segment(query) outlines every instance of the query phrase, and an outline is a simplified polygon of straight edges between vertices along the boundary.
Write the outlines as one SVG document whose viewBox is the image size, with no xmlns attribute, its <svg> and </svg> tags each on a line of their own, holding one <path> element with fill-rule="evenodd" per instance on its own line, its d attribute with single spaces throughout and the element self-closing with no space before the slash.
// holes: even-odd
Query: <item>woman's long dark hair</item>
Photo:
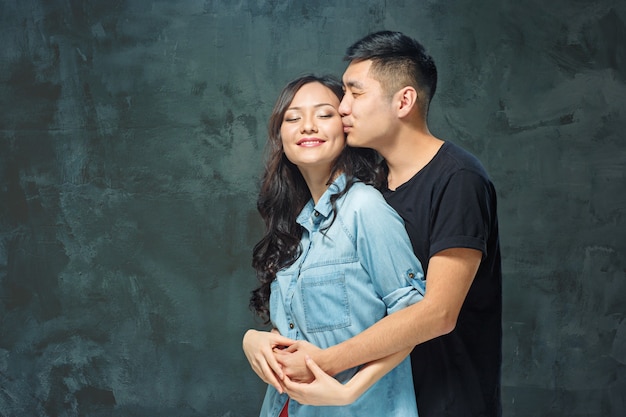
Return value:
<svg viewBox="0 0 626 417">
<path fill-rule="evenodd" d="M 249 307 L 267 323 L 269 322 L 269 306 L 270 286 L 279 270 L 292 264 L 299 257 L 302 229 L 295 219 L 311 197 L 309 189 L 297 166 L 288 160 L 283 150 L 280 132 L 285 114 L 295 95 L 301 87 L 307 84 L 317 82 L 331 90 L 341 102 L 343 95 L 342 84 L 333 76 L 323 76 L 307 75 L 289 82 L 279 95 L 268 122 L 268 138 L 266 146 L 266 160 L 256 207 L 265 223 L 265 236 L 254 246 L 252 263 L 261 286 L 252 291 Z M 346 146 L 333 165 L 328 183 L 340 173 L 345 173 L 348 186 L 340 193 L 332 196 L 331 201 L 334 207 L 335 201 L 349 189 L 358 180 L 373 185 L 379 178 L 379 158 L 377 153 L 370 149 L 354 148 Z"/>
</svg>

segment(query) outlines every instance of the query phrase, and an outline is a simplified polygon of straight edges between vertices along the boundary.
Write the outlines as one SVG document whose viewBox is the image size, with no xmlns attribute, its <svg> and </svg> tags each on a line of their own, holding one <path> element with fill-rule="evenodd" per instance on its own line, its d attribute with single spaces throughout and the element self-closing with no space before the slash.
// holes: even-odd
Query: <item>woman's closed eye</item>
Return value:
<svg viewBox="0 0 626 417">
<path fill-rule="evenodd" d="M 283 120 L 286 122 L 292 122 L 297 121 L 301 119 L 301 114 L 300 114 L 296 112 L 289 112 L 285 114 Z"/>
<path fill-rule="evenodd" d="M 317 115 L 318 118 L 329 119 L 339 115 L 338 111 L 337 111 L 333 108 L 328 108 L 327 106 L 327 109 L 323 111 L 320 111 Z"/>
</svg>

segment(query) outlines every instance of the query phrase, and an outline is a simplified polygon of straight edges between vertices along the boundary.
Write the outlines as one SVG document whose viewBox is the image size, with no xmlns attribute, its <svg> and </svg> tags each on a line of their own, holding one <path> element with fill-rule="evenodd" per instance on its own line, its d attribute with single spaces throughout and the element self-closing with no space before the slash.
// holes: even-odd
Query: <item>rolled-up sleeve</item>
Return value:
<svg viewBox="0 0 626 417">
<path fill-rule="evenodd" d="M 388 314 L 399 310 L 421 300 L 425 292 L 425 284 L 423 268 L 414 253 L 402 219 L 393 208 L 388 205 L 380 193 L 373 189 L 363 189 L 367 192 L 358 193 L 355 197 L 363 201 L 358 201 L 353 205 L 356 234 L 355 238 L 356 250 L 363 268 L 368 272 L 375 290 L 386 305 Z"/>
</svg>

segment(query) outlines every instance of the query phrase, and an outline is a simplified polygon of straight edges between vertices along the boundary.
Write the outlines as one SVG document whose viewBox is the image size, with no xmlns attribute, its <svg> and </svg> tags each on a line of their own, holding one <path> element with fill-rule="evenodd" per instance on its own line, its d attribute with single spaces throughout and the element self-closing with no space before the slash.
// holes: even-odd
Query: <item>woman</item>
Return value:
<svg viewBox="0 0 626 417">
<path fill-rule="evenodd" d="M 321 348 L 336 344 L 364 330 L 387 314 L 421 300 L 424 292 L 423 271 L 413 252 L 401 219 L 370 184 L 375 180 L 377 157 L 374 151 L 347 147 L 338 108 L 343 95 L 341 83 L 331 77 L 304 76 L 289 83 L 280 94 L 269 121 L 268 158 L 262 180 L 258 209 L 265 222 L 266 233 L 253 251 L 253 264 L 261 284 L 253 293 L 250 306 L 262 317 L 269 320 L 280 335 L 250 330 L 244 338 L 244 349 L 250 361 L 246 341 L 264 333 L 281 345 L 281 335 L 289 339 L 306 340 Z M 260 416 L 337 416 L 342 415 L 417 416 L 409 360 L 405 358 L 407 351 L 362 367 L 348 370 L 324 381 L 333 396 L 319 402 L 326 404 L 351 404 L 344 407 L 304 405 L 289 399 L 278 384 L 269 385 Z"/>
</svg>

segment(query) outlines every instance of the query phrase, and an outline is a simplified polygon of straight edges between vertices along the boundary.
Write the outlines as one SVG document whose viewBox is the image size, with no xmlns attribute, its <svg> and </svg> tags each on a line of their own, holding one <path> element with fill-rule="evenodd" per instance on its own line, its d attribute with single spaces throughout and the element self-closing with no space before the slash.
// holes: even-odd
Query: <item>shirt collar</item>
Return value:
<svg viewBox="0 0 626 417">
<path fill-rule="evenodd" d="M 328 218 L 332 212 L 331 196 L 340 192 L 346 187 L 346 176 L 342 173 L 333 181 L 315 205 L 314 205 L 312 197 L 307 203 L 297 218 L 297 222 L 302 225 L 303 225 L 310 219 L 313 212 L 317 212 L 325 218 Z"/>
</svg>

